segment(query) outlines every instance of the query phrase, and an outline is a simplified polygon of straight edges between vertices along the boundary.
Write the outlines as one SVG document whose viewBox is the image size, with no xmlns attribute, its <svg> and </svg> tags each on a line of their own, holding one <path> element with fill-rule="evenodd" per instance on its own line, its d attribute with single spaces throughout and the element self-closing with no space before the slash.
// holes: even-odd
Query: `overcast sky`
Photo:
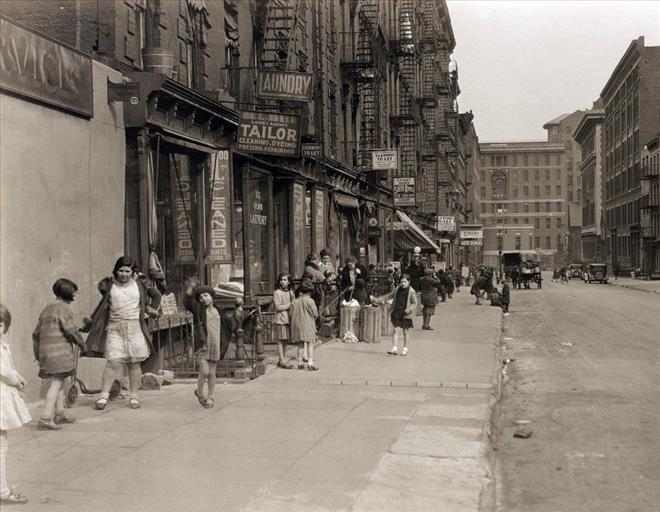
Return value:
<svg viewBox="0 0 660 512">
<path fill-rule="evenodd" d="M 453 55 L 458 65 L 461 91 L 459 101 L 460 111 L 473 110 L 479 141 L 545 140 L 545 132 L 542 127 L 545 122 L 563 113 L 591 107 L 632 39 L 644 34 L 647 45 L 660 45 L 660 0 L 447 0 L 457 45 Z"/>
</svg>

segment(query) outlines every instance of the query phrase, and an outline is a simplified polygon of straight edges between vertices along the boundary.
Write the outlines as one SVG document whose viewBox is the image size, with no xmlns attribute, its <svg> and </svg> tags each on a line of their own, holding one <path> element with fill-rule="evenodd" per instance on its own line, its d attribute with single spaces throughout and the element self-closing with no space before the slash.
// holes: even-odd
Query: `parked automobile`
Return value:
<svg viewBox="0 0 660 512">
<path fill-rule="evenodd" d="M 607 269 L 607 265 L 604 263 L 591 263 L 588 268 L 587 277 L 587 282 L 590 283 L 594 281 L 601 283 L 608 284 Z"/>
</svg>

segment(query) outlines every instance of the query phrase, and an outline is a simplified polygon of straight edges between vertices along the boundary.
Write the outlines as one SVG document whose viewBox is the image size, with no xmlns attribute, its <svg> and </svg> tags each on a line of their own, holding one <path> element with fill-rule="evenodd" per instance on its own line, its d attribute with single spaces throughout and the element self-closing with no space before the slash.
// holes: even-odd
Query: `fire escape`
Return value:
<svg viewBox="0 0 660 512">
<path fill-rule="evenodd" d="M 307 70 L 308 57 L 306 49 L 306 24 L 305 13 L 307 9 L 306 0 L 269 0 L 266 13 L 261 64 L 262 69 L 276 69 L 294 71 L 303 71 Z"/>
<path fill-rule="evenodd" d="M 386 65 L 385 44 L 378 30 L 379 0 L 364 0 L 358 7 L 357 17 L 359 29 L 357 34 L 351 33 L 346 42 L 351 42 L 343 48 L 344 54 L 342 61 L 342 69 L 345 75 L 354 83 L 360 110 L 359 133 L 359 143 L 357 147 L 357 166 L 362 170 L 367 170 L 371 168 L 371 150 L 378 148 L 381 143 L 379 134 L 382 122 L 381 111 L 382 107 L 379 103 L 386 73 Z"/>
<path fill-rule="evenodd" d="M 653 241 L 660 238 L 660 188 L 659 184 L 660 176 L 660 171 L 658 157 L 654 158 L 647 157 L 642 167 L 641 182 L 640 212 L 642 231 L 642 237 L 647 240 Z"/>
<path fill-rule="evenodd" d="M 417 81 L 418 45 L 417 36 L 415 0 L 402 0 L 400 7 L 399 27 L 400 39 L 391 43 L 398 64 L 400 81 L 400 108 L 399 115 L 391 117 L 392 124 L 398 131 L 400 144 L 401 162 L 400 176 L 411 177 L 416 177 L 417 171 L 417 127 L 422 121 L 421 113 L 416 92 Z"/>
</svg>

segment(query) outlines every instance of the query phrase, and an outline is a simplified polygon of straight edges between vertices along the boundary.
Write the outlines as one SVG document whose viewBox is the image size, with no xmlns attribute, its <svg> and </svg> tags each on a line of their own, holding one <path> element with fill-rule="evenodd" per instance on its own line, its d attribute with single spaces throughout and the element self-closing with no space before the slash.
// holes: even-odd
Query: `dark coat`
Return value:
<svg viewBox="0 0 660 512">
<path fill-rule="evenodd" d="M 420 279 L 421 302 L 423 306 L 435 306 L 438 301 L 438 290 L 442 287 L 442 283 L 431 275 L 426 275 Z"/>
<path fill-rule="evenodd" d="M 411 286 L 417 290 L 420 289 L 421 285 L 420 281 L 424 274 L 425 270 L 424 265 L 420 262 L 414 262 L 408 266 L 405 273 L 410 274 L 410 282 Z"/>
<path fill-rule="evenodd" d="M 501 300 L 502 304 L 510 304 L 510 289 L 509 285 L 505 283 L 502 288 L 501 295 Z"/>
<path fill-rule="evenodd" d="M 344 299 L 349 300 L 352 296 L 353 289 L 355 285 L 354 281 L 352 281 L 350 277 L 350 273 L 349 269 L 345 266 L 341 271 L 340 276 L 340 288 L 344 294 Z M 360 270 L 359 276 L 357 273 L 355 279 L 361 278 L 368 282 L 368 271 L 363 265 L 357 264 L 355 268 Z"/>
<path fill-rule="evenodd" d="M 85 330 L 89 332 L 86 342 L 86 348 L 85 355 L 92 357 L 103 357 L 105 353 L 107 332 L 106 331 L 110 313 L 110 292 L 113 281 L 112 277 L 107 277 L 99 282 L 98 289 L 102 296 L 101 300 L 92 314 L 90 323 Z M 151 332 L 147 323 L 149 317 L 157 317 L 161 299 L 161 293 L 155 288 L 146 288 L 142 282 L 138 280 L 137 283 L 140 294 L 140 324 L 151 353 L 153 353 L 153 348 Z"/>
</svg>

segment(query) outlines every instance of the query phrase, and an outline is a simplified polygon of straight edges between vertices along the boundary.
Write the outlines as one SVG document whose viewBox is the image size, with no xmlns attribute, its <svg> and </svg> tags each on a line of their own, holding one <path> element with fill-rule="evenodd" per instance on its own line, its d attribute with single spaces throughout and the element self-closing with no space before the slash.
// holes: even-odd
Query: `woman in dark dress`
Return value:
<svg viewBox="0 0 660 512">
<path fill-rule="evenodd" d="M 394 327 L 393 344 L 388 354 L 394 355 L 398 355 L 398 339 L 399 331 L 401 331 L 403 336 L 403 347 L 401 353 L 402 357 L 408 355 L 407 338 L 407 330 L 413 327 L 413 323 L 412 319 L 416 310 L 417 302 L 417 298 L 415 290 L 410 285 L 410 275 L 404 274 L 401 278 L 399 286 L 393 292 L 391 320 Z"/>
</svg>

